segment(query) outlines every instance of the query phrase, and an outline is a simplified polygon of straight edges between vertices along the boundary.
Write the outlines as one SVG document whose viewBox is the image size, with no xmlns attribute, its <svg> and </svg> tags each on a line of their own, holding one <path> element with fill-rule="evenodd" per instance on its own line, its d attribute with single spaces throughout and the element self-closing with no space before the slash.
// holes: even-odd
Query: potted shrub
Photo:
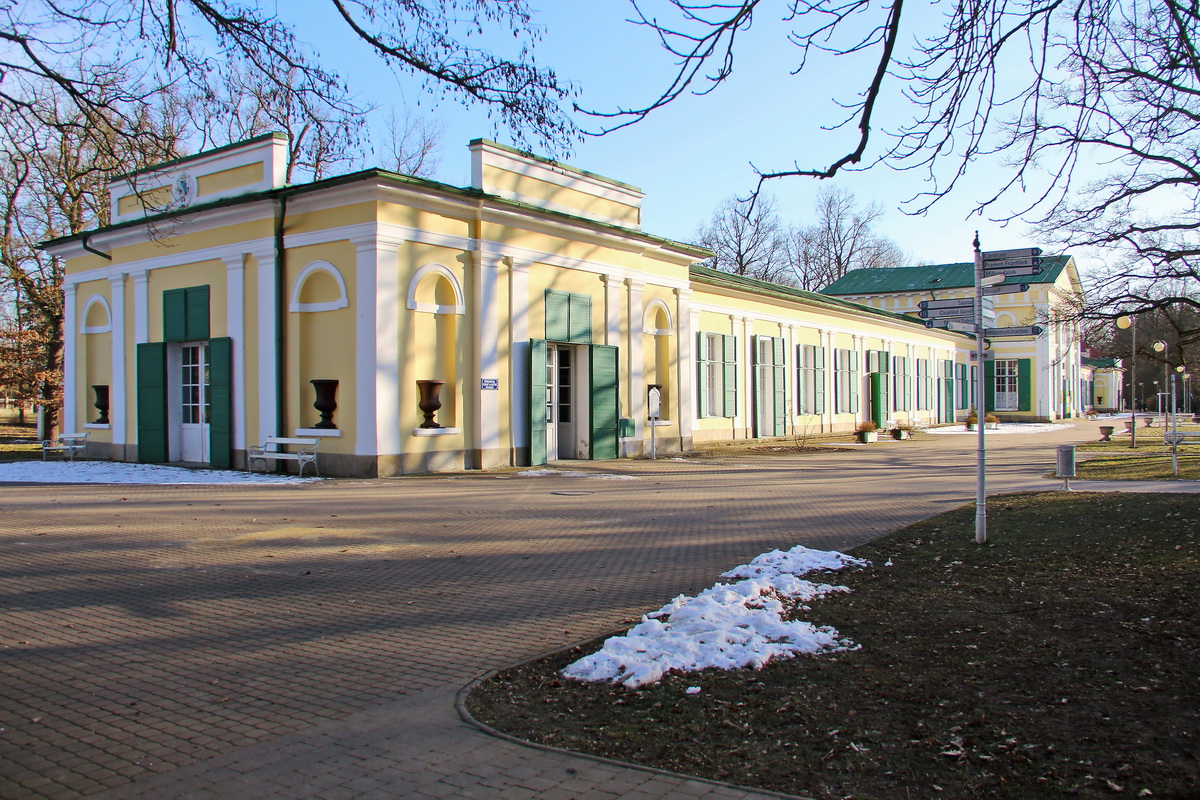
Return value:
<svg viewBox="0 0 1200 800">
<path fill-rule="evenodd" d="M 985 415 L 984 420 L 987 429 L 991 430 L 995 430 L 999 428 L 1000 419 L 993 414 L 989 413 Z"/>
<path fill-rule="evenodd" d="M 859 441 L 863 443 L 870 443 L 878 441 L 877 424 L 872 420 L 866 420 L 859 423 L 856 429 L 856 435 Z"/>
<path fill-rule="evenodd" d="M 893 427 L 890 432 L 894 440 L 902 440 L 910 438 L 913 429 L 911 425 L 906 423 L 901 423 Z"/>
<path fill-rule="evenodd" d="M 975 410 L 972 407 L 964 421 L 967 430 L 975 430 L 978 423 L 978 418 Z"/>
</svg>

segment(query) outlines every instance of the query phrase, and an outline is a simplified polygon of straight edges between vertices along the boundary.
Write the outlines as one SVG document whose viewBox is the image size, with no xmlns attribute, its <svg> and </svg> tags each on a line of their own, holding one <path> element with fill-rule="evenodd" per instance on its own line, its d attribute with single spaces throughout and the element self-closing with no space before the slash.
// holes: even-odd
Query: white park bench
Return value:
<svg viewBox="0 0 1200 800">
<path fill-rule="evenodd" d="M 252 471 L 255 460 L 263 462 L 265 472 L 268 463 L 274 461 L 295 461 L 298 465 L 299 474 L 303 476 L 304 467 L 310 463 L 319 477 L 319 468 L 317 462 L 317 448 L 320 440 L 313 438 L 297 438 L 269 436 L 262 445 L 249 445 L 248 450 L 248 468 Z"/>
<path fill-rule="evenodd" d="M 44 461 L 49 454 L 58 454 L 72 461 L 77 453 L 85 453 L 88 433 L 62 433 L 57 438 L 40 442 Z"/>
</svg>

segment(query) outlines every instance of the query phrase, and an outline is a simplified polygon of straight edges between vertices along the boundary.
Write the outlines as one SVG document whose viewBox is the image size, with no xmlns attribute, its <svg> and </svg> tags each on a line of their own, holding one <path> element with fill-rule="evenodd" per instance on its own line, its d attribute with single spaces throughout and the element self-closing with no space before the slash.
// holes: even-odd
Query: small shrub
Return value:
<svg viewBox="0 0 1200 800">
<path fill-rule="evenodd" d="M 860 433 L 873 432 L 877 431 L 877 424 L 872 420 L 866 420 L 859 423 L 856 428 L 856 432 Z"/>
<path fill-rule="evenodd" d="M 994 414 L 989 413 L 985 415 L 984 420 L 987 423 L 999 423 L 1000 419 Z"/>
</svg>

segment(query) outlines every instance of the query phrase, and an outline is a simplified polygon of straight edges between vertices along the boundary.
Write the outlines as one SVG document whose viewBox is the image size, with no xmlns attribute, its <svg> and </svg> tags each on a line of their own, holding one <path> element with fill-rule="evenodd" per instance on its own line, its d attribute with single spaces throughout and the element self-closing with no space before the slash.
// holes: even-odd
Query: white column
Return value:
<svg viewBox="0 0 1200 800">
<path fill-rule="evenodd" d="M 401 452 L 401 434 L 399 424 L 399 292 L 398 245 L 378 242 L 373 238 L 352 240 L 356 250 L 356 354 L 355 358 L 357 431 L 355 453 L 368 456 L 397 455 Z"/>
<path fill-rule="evenodd" d="M 511 425 L 513 448 L 528 447 L 530 443 L 528 425 L 530 414 L 529 294 L 529 263 L 518 263 L 514 261 L 509 269 L 509 322 L 511 342 L 510 349 L 510 382 L 507 388 L 511 399 Z"/>
<path fill-rule="evenodd" d="M 797 405 L 798 390 L 797 385 L 798 374 L 797 347 L 798 329 L 796 325 L 786 324 L 780 324 L 781 334 L 785 342 L 785 356 L 784 363 L 787 398 L 785 405 L 787 412 L 786 422 L 788 430 L 795 432 L 796 421 L 799 416 L 800 410 Z"/>
<path fill-rule="evenodd" d="M 644 385 L 642 344 L 643 340 L 643 297 L 644 281 L 631 278 L 626 280 L 628 291 L 627 331 L 628 335 L 628 405 L 629 413 L 635 422 L 635 438 L 642 439 L 645 421 L 645 396 L 646 389 Z"/>
<path fill-rule="evenodd" d="M 231 340 L 232 361 L 230 378 L 232 385 L 231 435 L 234 449 L 246 446 L 245 433 L 245 394 L 246 372 L 245 368 L 244 255 L 224 259 L 226 269 L 227 335 Z"/>
<path fill-rule="evenodd" d="M 77 373 L 78 341 L 80 326 L 77 317 L 77 285 L 73 282 L 68 283 L 64 279 L 64 305 L 63 316 L 64 320 L 63 381 L 63 404 L 61 412 L 60 426 L 63 433 L 75 432 L 77 428 L 78 377 Z"/>
<path fill-rule="evenodd" d="M 735 424 L 742 424 L 746 429 L 746 438 L 754 438 L 754 404 L 753 391 L 754 369 L 754 329 L 755 319 L 744 316 L 741 320 L 743 328 L 742 356 L 739 360 L 739 379 L 741 383 L 739 394 L 741 400 L 739 404 L 739 412 L 741 416 L 741 422 L 735 419 Z"/>
<path fill-rule="evenodd" d="M 149 316 L 148 273 L 145 269 L 130 273 L 133 280 L 133 311 L 135 344 L 149 343 Z"/>
<path fill-rule="evenodd" d="M 818 336 L 825 350 L 826 357 L 824 373 L 825 393 L 824 430 L 832 431 L 836 409 L 835 387 L 836 383 L 835 360 L 835 348 L 836 340 L 833 331 L 819 330 Z"/>
<path fill-rule="evenodd" d="M 474 466 L 481 469 L 489 466 L 487 453 L 494 454 L 500 448 L 499 427 L 499 391 L 482 390 L 483 380 L 499 381 L 499 318 L 498 299 L 499 273 L 502 262 L 499 255 L 477 251 L 475 260 L 477 270 L 473 288 L 474 315 L 478 334 L 475 348 L 477 364 L 467 393 L 473 396 L 474 420 L 471 436 L 479 461 Z"/>
<path fill-rule="evenodd" d="M 278 422 L 277 407 L 278 394 L 284 388 L 277 386 L 277 355 L 276 351 L 277 321 L 275 254 L 269 250 L 254 252 L 257 272 L 258 393 L 259 406 L 257 439 L 261 440 L 268 436 L 276 435 Z"/>
<path fill-rule="evenodd" d="M 110 394 L 110 413 L 112 442 L 117 448 L 116 456 L 123 457 L 123 446 L 126 442 L 128 411 L 126 405 L 127 399 L 125 325 L 125 294 L 124 289 L 125 275 L 110 278 L 111 296 L 111 366 L 112 374 Z"/>
<path fill-rule="evenodd" d="M 621 343 L 620 338 L 620 313 L 621 293 L 624 283 L 624 279 L 608 275 L 603 275 L 605 303 L 605 344 L 619 347 Z"/>
<path fill-rule="evenodd" d="M 696 379 L 697 369 L 694 354 L 694 338 L 690 302 L 691 288 L 675 288 L 676 297 L 677 379 L 678 417 L 681 437 L 690 437 L 695 426 L 696 410 L 694 400 L 694 383 Z"/>
</svg>

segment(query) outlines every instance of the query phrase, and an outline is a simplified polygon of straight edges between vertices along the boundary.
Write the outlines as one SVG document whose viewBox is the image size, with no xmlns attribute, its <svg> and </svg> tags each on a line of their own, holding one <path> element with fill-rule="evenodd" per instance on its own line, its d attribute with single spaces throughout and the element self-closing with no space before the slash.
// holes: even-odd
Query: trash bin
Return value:
<svg viewBox="0 0 1200 800">
<path fill-rule="evenodd" d="M 1064 481 L 1062 489 L 1070 491 L 1069 480 L 1076 477 L 1076 463 L 1075 452 L 1076 446 L 1072 444 L 1066 444 L 1056 446 L 1056 477 L 1060 478 Z"/>
</svg>

